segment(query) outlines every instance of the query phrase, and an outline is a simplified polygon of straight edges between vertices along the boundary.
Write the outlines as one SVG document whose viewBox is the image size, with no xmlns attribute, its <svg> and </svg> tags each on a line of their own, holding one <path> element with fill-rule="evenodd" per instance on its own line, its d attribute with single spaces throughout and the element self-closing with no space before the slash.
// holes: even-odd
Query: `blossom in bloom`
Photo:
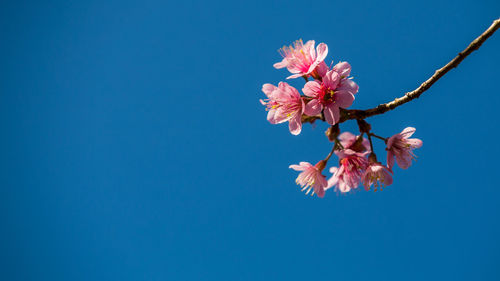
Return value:
<svg viewBox="0 0 500 281">
<path fill-rule="evenodd" d="M 391 175 L 392 171 L 387 168 L 389 167 L 384 166 L 378 162 L 373 162 L 367 167 L 365 172 L 362 177 L 362 182 L 367 191 L 372 184 L 375 188 L 379 187 L 381 188 L 392 184 L 393 180 Z"/>
<path fill-rule="evenodd" d="M 286 67 L 293 74 L 286 79 L 301 77 L 299 76 L 306 76 L 312 75 L 315 69 L 326 58 L 328 51 L 327 44 L 321 43 L 314 49 L 315 41 L 313 40 L 308 41 L 304 45 L 302 40 L 295 41 L 293 46 L 285 46 L 279 50 L 279 51 L 283 58 L 282 62 L 275 63 L 273 66 L 277 69 Z"/>
<path fill-rule="evenodd" d="M 351 79 L 349 79 L 350 74 L 351 70 L 351 65 L 347 62 L 339 62 L 331 69 L 336 72 L 340 75 L 340 79 L 339 84 L 337 87 L 338 92 L 339 91 L 345 91 L 350 93 L 354 95 L 358 92 L 359 88 L 359 86 Z"/>
<path fill-rule="evenodd" d="M 343 193 L 347 192 L 358 187 L 365 171 L 368 166 L 368 161 L 364 156 L 360 156 L 359 153 L 349 149 L 345 149 L 339 156 L 340 158 L 339 164 L 339 168 L 335 167 L 331 167 L 330 171 L 333 175 L 328 181 L 327 189 L 337 185 L 336 189 Z M 367 152 L 363 154 L 366 155 Z"/>
<path fill-rule="evenodd" d="M 289 123 L 289 129 L 292 134 L 297 135 L 301 133 L 302 123 L 301 119 L 304 107 L 304 103 L 299 93 L 295 88 L 284 82 L 280 82 L 277 87 L 271 84 L 263 84 L 262 90 L 266 95 L 269 98 L 261 101 L 268 111 L 267 120 L 272 124 L 282 123 L 288 121 Z"/>
<path fill-rule="evenodd" d="M 314 166 L 307 162 L 302 162 L 298 165 L 291 165 L 288 167 L 297 171 L 301 171 L 296 180 L 296 183 L 302 187 L 302 191 L 306 191 L 306 195 L 313 189 L 312 196 L 315 192 L 318 197 L 324 197 L 325 191 L 328 184 L 325 176 L 321 174 L 322 171 L 325 167 L 326 163 L 323 159 Z"/>
<path fill-rule="evenodd" d="M 412 159 L 416 157 L 413 153 L 413 149 L 421 147 L 423 143 L 420 139 L 414 138 L 408 139 L 414 133 L 416 129 L 412 127 L 407 127 L 400 133 L 394 135 L 387 140 L 387 146 L 386 150 L 388 151 L 387 158 L 388 166 L 391 170 L 394 165 L 394 157 L 397 163 L 400 168 L 405 169 L 409 168 L 412 162 Z"/>
<path fill-rule="evenodd" d="M 355 136 L 355 135 L 349 132 L 344 132 L 338 136 L 340 143 L 344 149 L 350 149 L 354 151 L 359 153 L 363 153 L 367 151 L 370 151 L 370 147 L 369 142 L 366 138 L 361 139 L 360 141 L 359 136 Z M 335 151 L 336 155 L 342 153 L 339 151 Z"/>
<path fill-rule="evenodd" d="M 340 117 L 339 108 L 346 108 L 352 105 L 354 98 L 354 94 L 348 91 L 338 88 L 341 77 L 335 70 L 329 70 L 322 79 L 322 81 L 310 81 L 305 84 L 303 91 L 305 95 L 312 98 L 306 105 L 305 108 L 304 113 L 310 116 L 318 115 L 323 109 L 325 118 L 328 124 L 333 125 L 339 121 Z"/>
</svg>

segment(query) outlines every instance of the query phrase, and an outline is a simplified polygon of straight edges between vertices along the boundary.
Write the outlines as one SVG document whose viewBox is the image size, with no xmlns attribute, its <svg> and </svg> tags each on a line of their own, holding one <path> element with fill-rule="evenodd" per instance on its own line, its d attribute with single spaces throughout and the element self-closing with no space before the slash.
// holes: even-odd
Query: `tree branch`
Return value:
<svg viewBox="0 0 500 281">
<path fill-rule="evenodd" d="M 428 79 L 424 82 L 416 89 L 410 92 L 407 92 L 404 96 L 397 98 L 390 102 L 381 104 L 374 108 L 363 110 L 342 110 L 341 117 L 339 123 L 340 123 L 353 119 L 364 119 L 375 115 L 382 114 L 408 102 L 419 97 L 423 93 L 427 90 L 437 81 L 449 71 L 457 66 L 470 54 L 481 46 L 500 26 L 500 19 L 493 21 L 492 25 L 478 37 L 470 43 L 468 47 L 443 67 L 439 69 Z M 305 122 L 312 122 L 317 119 L 322 119 L 322 116 L 308 116 Z"/>
</svg>

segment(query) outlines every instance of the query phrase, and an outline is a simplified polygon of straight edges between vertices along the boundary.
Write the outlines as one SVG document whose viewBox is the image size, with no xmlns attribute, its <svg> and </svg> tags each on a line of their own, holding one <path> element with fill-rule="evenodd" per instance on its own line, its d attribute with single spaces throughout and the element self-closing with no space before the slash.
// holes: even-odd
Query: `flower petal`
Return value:
<svg viewBox="0 0 500 281">
<path fill-rule="evenodd" d="M 336 89 L 339 90 L 344 90 L 349 92 L 353 94 L 355 94 L 358 92 L 359 88 L 359 87 L 355 82 L 350 79 L 343 79 L 342 81 L 341 79 L 340 86 Z"/>
<path fill-rule="evenodd" d="M 320 77 L 324 77 L 329 70 L 329 69 L 325 62 L 324 61 L 320 63 L 316 68 L 316 70 Z"/>
<path fill-rule="evenodd" d="M 343 193 L 346 193 L 350 191 L 352 189 L 342 180 L 341 180 L 338 185 L 338 190 Z"/>
<path fill-rule="evenodd" d="M 419 148 L 421 147 L 423 143 L 422 140 L 415 138 L 411 138 L 413 139 L 406 139 L 406 143 L 410 144 L 411 148 Z"/>
<path fill-rule="evenodd" d="M 287 79 L 292 79 L 297 78 L 303 76 L 303 74 L 302 73 L 298 73 L 298 74 L 291 75 L 286 78 Z"/>
<path fill-rule="evenodd" d="M 308 81 L 304 86 L 302 90 L 306 96 L 315 98 L 316 97 L 318 96 L 321 90 L 321 85 L 316 81 Z"/>
<path fill-rule="evenodd" d="M 403 138 L 407 138 L 411 136 L 416 130 L 414 127 L 408 127 L 404 129 L 400 134 Z"/>
<path fill-rule="evenodd" d="M 337 72 L 338 72 L 340 76 L 344 78 L 349 76 L 350 75 L 351 67 L 349 63 L 347 62 L 338 62 L 332 69 Z"/>
<path fill-rule="evenodd" d="M 400 155 L 396 155 L 396 161 L 398 165 L 401 169 L 408 169 L 411 165 L 411 155 L 408 153 L 403 153 Z"/>
<path fill-rule="evenodd" d="M 303 162 L 301 162 L 301 165 L 298 165 L 294 164 L 289 166 L 289 168 L 290 168 L 296 171 L 303 171 L 307 169 L 307 166 L 306 165 L 302 165 Z"/>
<path fill-rule="evenodd" d="M 339 118 L 339 107 L 334 104 L 330 104 L 325 107 L 323 112 L 324 112 L 325 119 L 329 125 L 334 125 L 338 122 Z"/>
<path fill-rule="evenodd" d="M 327 72 L 325 76 L 323 78 L 323 84 L 327 87 L 331 89 L 336 89 L 338 84 L 340 81 L 340 75 L 336 72 L 332 70 L 328 72 Z"/>
<path fill-rule="evenodd" d="M 328 184 L 326 189 L 328 189 L 338 184 L 339 178 L 337 176 L 333 175 L 327 182 Z"/>
<path fill-rule="evenodd" d="M 306 42 L 307 43 L 303 45 L 303 50 L 305 54 L 309 53 L 310 56 L 314 61 L 316 57 L 316 52 L 314 48 L 315 42 L 314 40 L 310 40 Z"/>
<path fill-rule="evenodd" d="M 320 43 L 316 48 L 317 55 L 316 60 L 317 63 L 318 61 L 318 64 L 325 59 L 328 53 L 328 46 L 324 43 Z"/>
<path fill-rule="evenodd" d="M 391 136 L 387 141 L 387 148 L 388 150 L 391 149 L 394 142 L 399 139 L 400 135 L 399 137 L 399 134 L 398 134 Z"/>
<path fill-rule="evenodd" d="M 349 92 L 340 90 L 342 91 L 336 91 L 334 98 L 335 96 L 335 101 L 338 106 L 342 108 L 347 108 L 351 106 L 355 98 L 353 94 Z"/>
<path fill-rule="evenodd" d="M 323 187 L 318 187 L 320 188 L 315 188 L 314 190 L 317 195 L 319 198 L 323 198 L 325 194 L 325 188 Z"/>
<path fill-rule="evenodd" d="M 301 117 L 298 113 L 295 117 L 289 120 L 289 128 L 290 132 L 294 135 L 299 135 L 301 131 L 302 125 L 301 121 Z"/>
<path fill-rule="evenodd" d="M 394 154 L 390 149 L 387 154 L 387 164 L 390 170 L 391 168 L 391 171 L 394 165 Z"/>
<path fill-rule="evenodd" d="M 274 109 L 270 109 L 268 112 L 267 116 L 267 120 L 272 124 L 276 124 L 275 117 L 276 110 Z"/>
<path fill-rule="evenodd" d="M 393 183 L 393 179 L 391 175 L 388 170 L 384 169 L 383 173 L 384 177 L 384 182 L 383 182 L 385 186 L 388 186 L 392 184 Z"/>
<path fill-rule="evenodd" d="M 277 89 L 277 87 L 271 84 L 267 83 L 262 86 L 262 90 L 265 94 L 267 97 L 271 97 L 272 93 Z"/>
<path fill-rule="evenodd" d="M 304 113 L 309 116 L 314 116 L 322 112 L 323 107 L 319 101 L 318 99 L 315 99 L 310 101 L 305 105 Z"/>
<path fill-rule="evenodd" d="M 285 57 L 281 62 L 275 63 L 273 66 L 274 68 L 279 69 L 286 67 L 287 67 L 288 63 L 287 59 Z"/>
</svg>

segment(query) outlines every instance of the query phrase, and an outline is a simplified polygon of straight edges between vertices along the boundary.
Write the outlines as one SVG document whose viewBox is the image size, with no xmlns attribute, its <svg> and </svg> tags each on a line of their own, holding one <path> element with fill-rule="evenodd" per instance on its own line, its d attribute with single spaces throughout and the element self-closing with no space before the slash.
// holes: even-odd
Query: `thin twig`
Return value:
<svg viewBox="0 0 500 281">
<path fill-rule="evenodd" d="M 437 81 L 449 71 L 457 66 L 470 54 L 481 46 L 500 26 L 500 19 L 496 19 L 489 28 L 471 43 L 469 45 L 465 50 L 459 53 L 456 57 L 443 67 L 437 70 L 429 79 L 424 82 L 416 89 L 407 93 L 403 96 L 392 101 L 378 106 L 374 108 L 365 110 L 348 110 L 343 121 L 351 119 L 363 119 L 375 115 L 382 114 L 399 106 L 419 97 L 424 92 L 427 90 Z"/>
<path fill-rule="evenodd" d="M 369 133 L 369 135 L 375 137 L 384 141 L 385 142 L 387 142 L 387 138 L 384 138 L 375 134 L 371 133 Z"/>
<path fill-rule="evenodd" d="M 437 81 L 449 71 L 457 66 L 470 54 L 481 46 L 500 26 L 500 19 L 493 21 L 492 25 L 478 37 L 468 45 L 469 46 L 443 67 L 439 69 L 428 79 L 424 82 L 416 89 L 410 92 L 407 92 L 404 96 L 397 98 L 390 102 L 381 104 L 374 108 L 363 110 L 342 110 L 341 117 L 338 123 L 344 122 L 348 120 L 357 119 L 364 119 L 376 115 L 382 114 L 408 102 L 419 97 L 423 93 L 427 90 Z M 317 119 L 322 119 L 320 115 L 316 116 L 308 116 L 305 121 L 313 123 Z"/>
</svg>

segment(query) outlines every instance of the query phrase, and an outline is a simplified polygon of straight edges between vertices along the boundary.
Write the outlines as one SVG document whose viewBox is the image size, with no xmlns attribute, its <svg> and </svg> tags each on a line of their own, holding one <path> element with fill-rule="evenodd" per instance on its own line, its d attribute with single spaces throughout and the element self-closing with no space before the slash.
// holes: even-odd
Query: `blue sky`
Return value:
<svg viewBox="0 0 500 281">
<path fill-rule="evenodd" d="M 417 128 L 416 136 L 425 142 L 417 152 L 418 160 L 408 171 L 396 168 L 394 184 L 382 192 L 358 192 L 342 196 L 332 192 L 322 199 L 306 197 L 293 182 L 297 174 L 287 166 L 300 161 L 318 162 L 331 148 L 323 134 L 326 125 L 304 126 L 301 136 L 292 136 L 285 125 L 270 125 L 260 102 L 262 84 L 282 81 L 289 73 L 271 66 L 281 59 L 276 49 L 297 39 L 322 41 L 329 45 L 328 61 L 348 60 L 352 66 L 352 74 L 361 88 L 352 108 L 369 108 L 412 90 L 463 49 L 499 16 L 499 1 L 252 1 L 194 1 L 97 1 L 3 2 L 0 7 L 0 132 L 0 219 L 0 274 L 2 280 L 441 280 L 498 280 L 500 276 L 500 213 L 498 179 L 498 110 L 500 103 L 498 80 L 500 34 L 495 35 L 420 98 L 389 113 L 368 119 L 377 134 L 389 136 L 410 125 Z M 356 130 L 354 123 L 345 123 L 342 130 Z M 301 89 L 303 82 L 297 79 L 289 83 Z M 383 145 L 377 142 L 376 149 L 383 152 Z"/>
</svg>

